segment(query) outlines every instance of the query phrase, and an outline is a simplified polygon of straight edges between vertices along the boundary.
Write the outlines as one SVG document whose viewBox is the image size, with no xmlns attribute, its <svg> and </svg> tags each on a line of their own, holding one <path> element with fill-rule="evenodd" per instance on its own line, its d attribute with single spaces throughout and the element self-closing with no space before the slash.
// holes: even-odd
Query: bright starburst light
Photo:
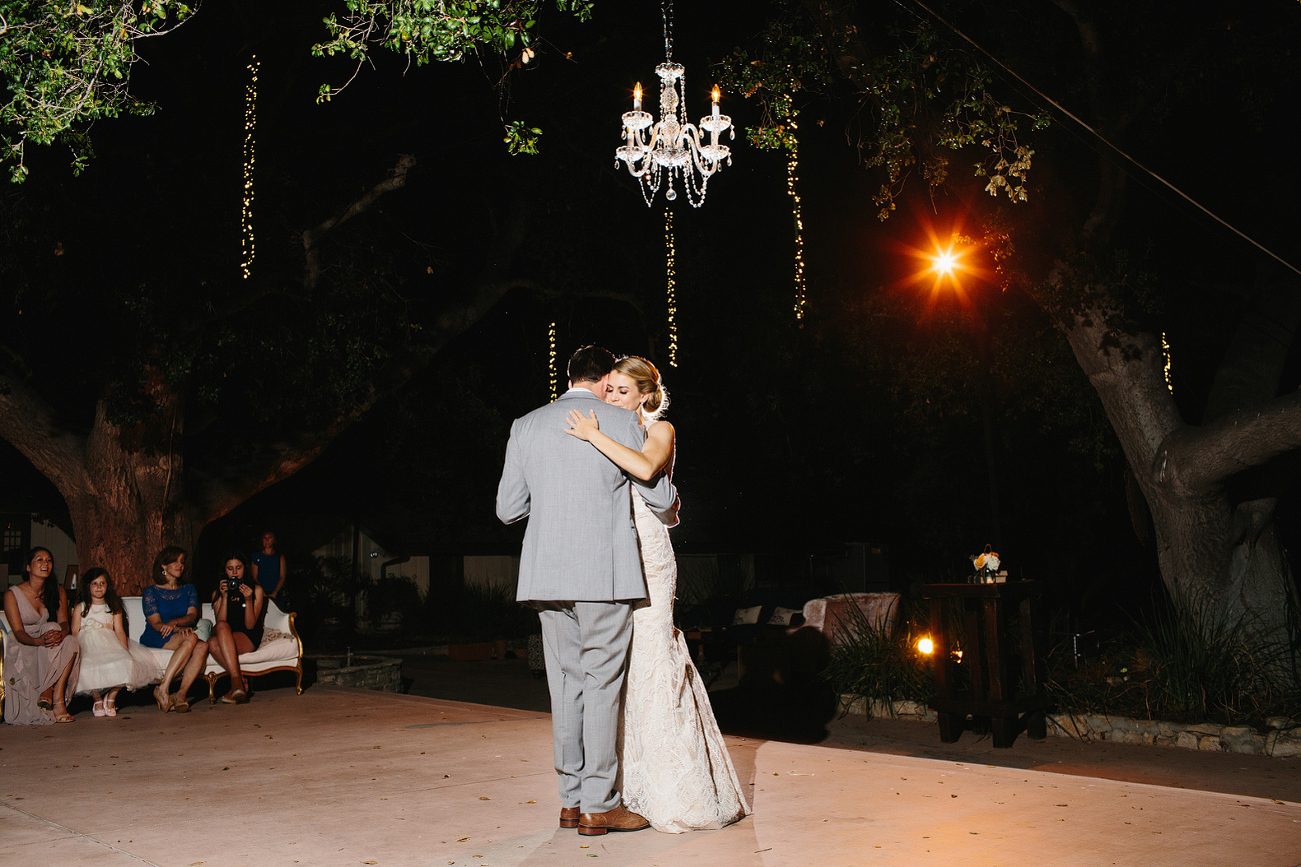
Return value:
<svg viewBox="0 0 1301 867">
<path fill-rule="evenodd" d="M 946 232 L 940 231 L 928 222 L 923 225 L 925 239 L 920 246 L 902 245 L 902 252 L 916 262 L 916 267 L 894 285 L 901 287 L 928 287 L 927 311 L 934 308 L 941 294 L 947 292 L 951 293 L 962 307 L 969 308 L 973 305 L 966 282 L 997 282 L 996 275 L 978 263 L 977 246 L 972 238 L 963 234 L 961 223 L 956 223 Z"/>
<path fill-rule="evenodd" d="M 951 249 L 938 252 L 934 255 L 933 270 L 937 273 L 943 276 L 947 276 L 951 275 L 957 264 L 957 259 L 953 254 Z"/>
</svg>

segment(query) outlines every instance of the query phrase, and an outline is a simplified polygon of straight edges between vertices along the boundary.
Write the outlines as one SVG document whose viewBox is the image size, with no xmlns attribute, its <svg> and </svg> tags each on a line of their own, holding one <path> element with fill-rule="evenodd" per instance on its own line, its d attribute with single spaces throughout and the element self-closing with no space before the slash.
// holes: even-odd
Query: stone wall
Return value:
<svg viewBox="0 0 1301 867">
<path fill-rule="evenodd" d="M 1247 726 L 1227 726 L 1211 723 L 1191 723 L 1185 724 L 1102 715 L 1059 713 L 1047 715 L 1048 735 L 1069 737 L 1085 741 L 1100 740 L 1124 743 L 1177 747 L 1202 751 L 1218 751 L 1247 754 L 1257 754 L 1284 758 L 1301 756 L 1301 721 L 1280 717 L 1269 717 L 1264 733 Z M 923 703 L 908 701 L 885 702 L 880 700 L 852 699 L 842 695 L 848 713 L 866 714 L 872 717 L 907 719 L 924 722 L 936 722 L 936 714 Z"/>
<path fill-rule="evenodd" d="M 316 683 L 359 688 L 388 692 L 399 692 L 401 688 L 401 659 L 372 656 L 365 657 L 353 655 L 351 659 L 353 664 L 349 666 L 331 666 L 322 663 L 326 660 L 340 660 L 340 657 L 308 657 L 318 661 L 316 668 Z"/>
</svg>

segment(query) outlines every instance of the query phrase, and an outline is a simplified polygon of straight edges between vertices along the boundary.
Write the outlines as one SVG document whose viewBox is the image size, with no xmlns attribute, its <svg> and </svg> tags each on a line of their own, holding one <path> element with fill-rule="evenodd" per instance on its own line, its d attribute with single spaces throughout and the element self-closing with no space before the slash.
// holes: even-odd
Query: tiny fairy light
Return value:
<svg viewBox="0 0 1301 867">
<path fill-rule="evenodd" d="M 255 256 L 255 248 L 252 221 L 252 211 L 254 196 L 254 188 L 253 181 L 255 161 L 256 107 L 259 64 L 255 54 L 247 67 L 250 79 L 246 87 L 245 96 L 243 162 L 243 193 L 241 218 L 242 250 L 240 269 L 244 279 L 249 279 L 251 266 Z"/>
<path fill-rule="evenodd" d="M 669 366 L 677 368 L 677 337 L 675 277 L 675 264 L 676 256 L 673 226 L 673 217 L 671 209 L 666 206 L 665 213 L 666 270 L 667 276 L 666 301 L 669 331 Z"/>
<path fill-rule="evenodd" d="M 551 322 L 548 330 L 549 352 L 549 361 L 548 365 L 550 386 L 550 399 L 553 403 L 558 397 L 558 375 L 557 360 L 556 337 L 556 322 Z"/>
<path fill-rule="evenodd" d="M 1166 332 L 1163 331 L 1161 336 L 1164 364 L 1164 379 L 1169 391 L 1173 396 L 1172 370 L 1170 348 Z"/>
<path fill-rule="evenodd" d="M 795 230 L 794 280 L 795 284 L 795 296 L 794 311 L 797 320 L 803 320 L 806 302 L 803 251 L 803 229 L 800 197 L 797 190 L 798 174 L 798 141 L 796 136 L 797 126 L 793 118 L 789 122 L 793 145 L 788 155 L 787 168 L 787 190 L 792 201 L 793 219 Z"/>
</svg>

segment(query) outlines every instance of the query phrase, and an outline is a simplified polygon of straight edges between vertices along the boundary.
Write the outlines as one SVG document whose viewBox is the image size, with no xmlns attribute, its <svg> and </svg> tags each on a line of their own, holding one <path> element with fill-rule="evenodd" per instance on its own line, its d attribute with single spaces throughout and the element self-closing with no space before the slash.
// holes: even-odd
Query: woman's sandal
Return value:
<svg viewBox="0 0 1301 867">
<path fill-rule="evenodd" d="M 102 717 L 106 716 L 105 702 L 102 700 L 98 700 L 93 703 L 93 717 Z"/>
<path fill-rule="evenodd" d="M 53 704 L 52 699 L 42 697 L 38 699 L 37 704 L 40 709 L 53 710 Z"/>
<path fill-rule="evenodd" d="M 245 690 L 237 689 L 232 691 L 221 697 L 220 702 L 227 704 L 241 704 L 248 703 L 249 699 Z"/>
<path fill-rule="evenodd" d="M 54 719 L 55 723 L 71 723 L 75 721 L 75 719 L 65 708 L 63 711 L 56 713 Z"/>
<path fill-rule="evenodd" d="M 154 696 L 159 710 L 165 712 L 171 712 L 173 709 L 169 696 L 164 692 L 164 697 L 160 698 L 158 694 L 158 687 L 154 691 Z"/>
<path fill-rule="evenodd" d="M 176 713 L 187 713 L 191 710 L 191 706 L 179 692 L 170 697 L 172 708 Z"/>
<path fill-rule="evenodd" d="M 114 699 L 105 699 L 104 704 L 104 715 L 108 717 L 115 717 L 117 713 Z"/>
</svg>

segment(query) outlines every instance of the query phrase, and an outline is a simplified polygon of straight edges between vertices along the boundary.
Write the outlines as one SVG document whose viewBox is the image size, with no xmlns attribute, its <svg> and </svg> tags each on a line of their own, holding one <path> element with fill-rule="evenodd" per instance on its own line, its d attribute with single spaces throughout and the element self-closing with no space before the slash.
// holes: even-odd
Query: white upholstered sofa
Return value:
<svg viewBox="0 0 1301 867">
<path fill-rule="evenodd" d="M 302 694 L 302 645 L 295 626 L 295 614 L 282 612 L 269 598 L 264 622 L 265 632 L 261 645 L 252 652 L 240 655 L 240 668 L 244 675 L 258 675 L 276 671 L 295 671 L 297 693 Z M 135 596 L 121 598 L 128 625 L 128 636 L 137 642 L 145 626 L 141 597 Z M 203 676 L 208 681 L 210 702 L 216 702 L 216 683 L 228 674 L 209 656 Z M 149 649 L 158 661 L 160 676 L 171 654 L 169 650 Z M 212 621 L 214 617 L 211 603 L 203 603 L 201 617 Z M 4 617 L 0 615 L 0 628 L 7 632 L 8 624 Z"/>
<path fill-rule="evenodd" d="M 302 645 L 295 626 L 295 614 L 282 612 L 272 599 L 267 599 L 267 609 L 264 621 L 265 632 L 261 645 L 252 652 L 239 655 L 240 671 L 245 675 L 259 675 L 274 671 L 294 671 L 296 675 L 296 689 L 298 694 L 302 694 Z M 138 641 L 145 624 L 140 597 L 123 597 L 123 604 L 129 625 L 129 637 Z M 210 655 L 203 675 L 208 682 L 210 703 L 217 700 L 215 688 L 217 681 L 228 675 Z M 164 669 L 172 651 L 150 649 L 158 659 Z M 212 604 L 203 603 L 201 617 L 213 622 L 214 618 Z"/>
</svg>

